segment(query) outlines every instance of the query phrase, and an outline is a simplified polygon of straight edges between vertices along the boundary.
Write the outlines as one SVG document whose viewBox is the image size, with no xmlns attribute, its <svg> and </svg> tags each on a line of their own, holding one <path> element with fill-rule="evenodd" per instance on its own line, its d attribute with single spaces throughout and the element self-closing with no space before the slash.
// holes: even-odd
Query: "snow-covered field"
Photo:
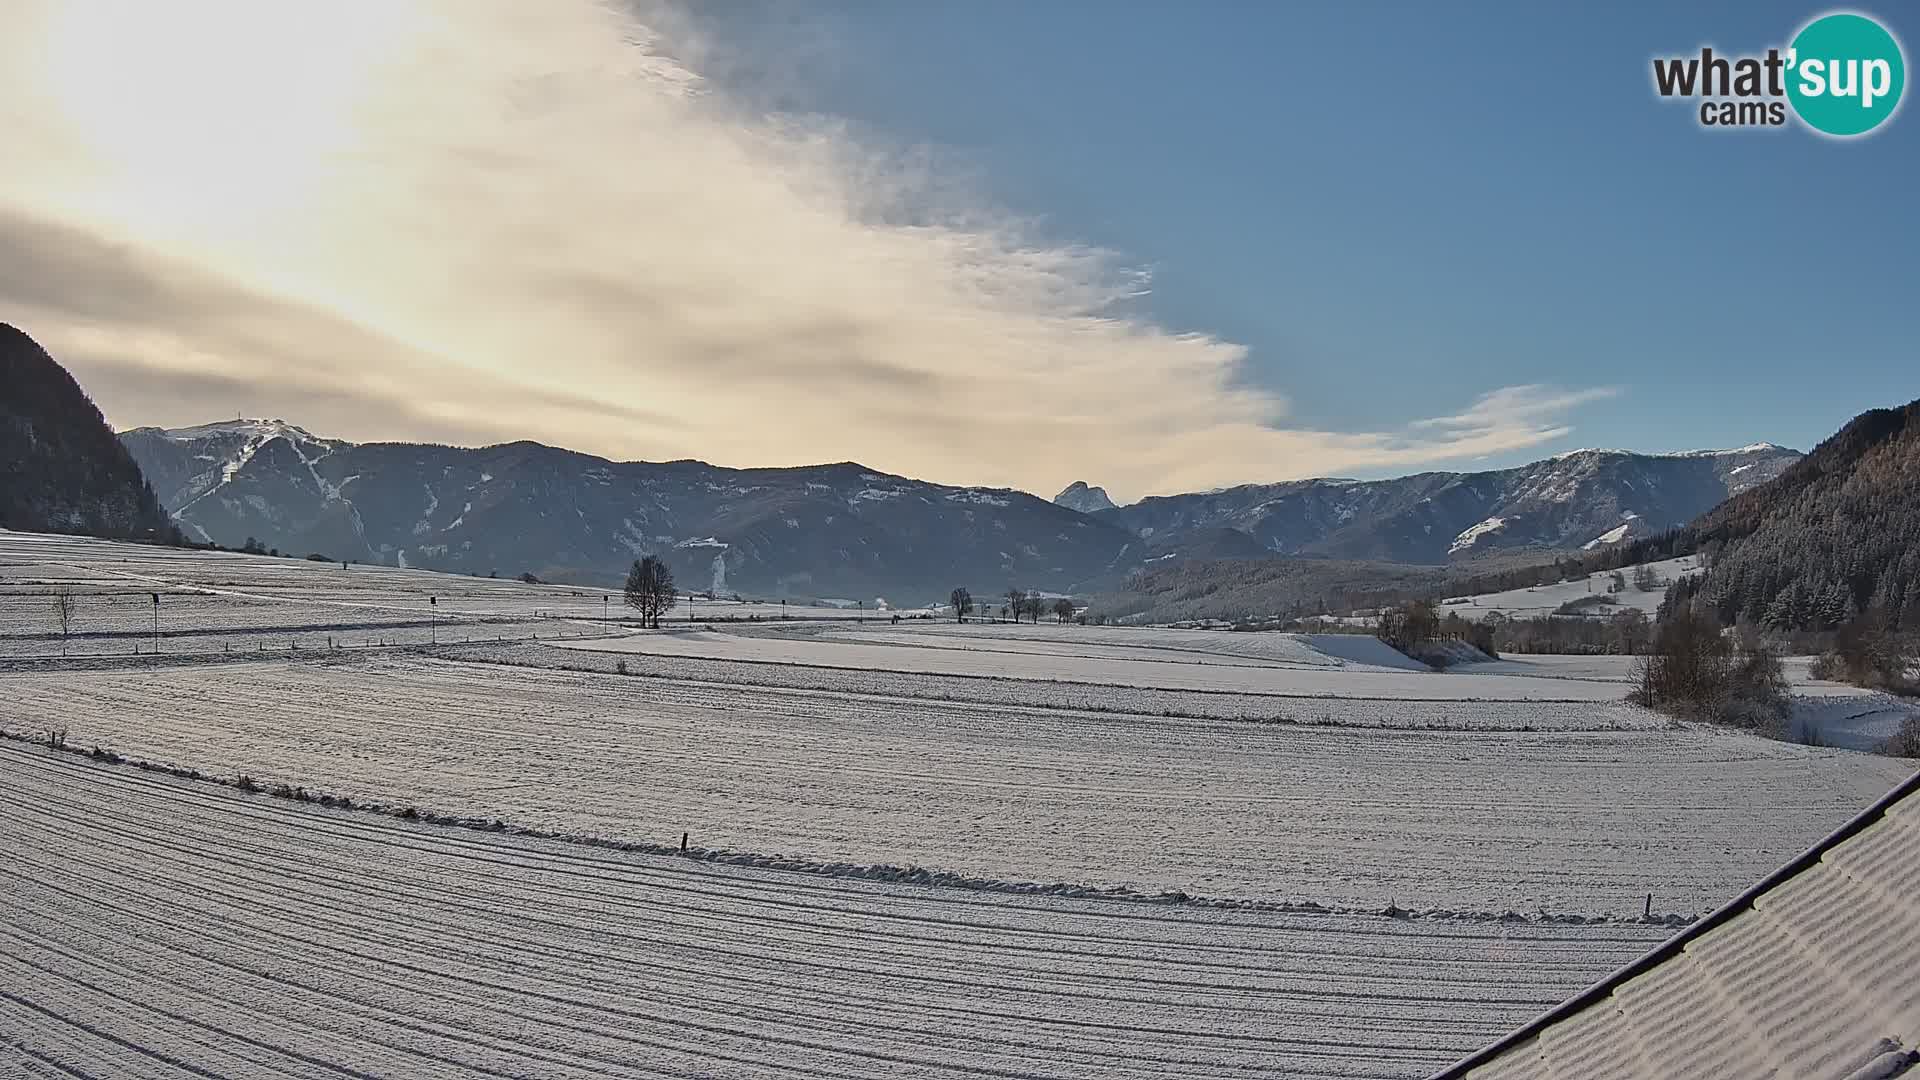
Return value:
<svg viewBox="0 0 1920 1080">
<path fill-rule="evenodd" d="M 1563 604 L 1592 597 L 1609 598 L 1615 603 L 1599 605 L 1588 610 L 1591 615 L 1606 617 L 1636 608 L 1652 618 L 1668 588 L 1675 579 L 1697 573 L 1700 569 L 1697 556 L 1685 556 L 1680 558 L 1649 563 L 1657 582 L 1656 587 L 1643 592 L 1634 585 L 1634 567 L 1621 570 L 1627 588 L 1617 593 L 1607 593 L 1612 577 L 1611 572 L 1601 572 L 1554 584 L 1487 594 L 1447 598 L 1439 608 L 1442 613 L 1455 613 L 1468 620 L 1477 621 L 1495 613 L 1510 617 L 1529 618 L 1553 614 Z"/>
<path fill-rule="evenodd" d="M 201 552 L 0 530 L 0 657 L 60 655 L 63 643 L 53 606 L 54 594 L 67 590 L 74 598 L 73 618 L 64 646 L 69 655 L 127 655 L 154 651 L 157 630 L 160 652 L 223 652 L 414 644 L 438 641 L 522 640 L 619 633 L 626 610 L 617 591 L 469 577 L 365 564 L 350 565 L 222 552 Z M 683 600 L 673 615 L 722 620 L 780 620 L 781 604 Z M 861 619 L 858 609 L 790 605 L 790 621 Z M 152 594 L 160 595 L 156 624 Z"/>
<path fill-rule="evenodd" d="M 1628 924 L 1590 926 L 1219 910 L 937 889 L 754 870 L 437 827 L 271 799 L 0 743 L 0 911 L 0 1073 L 100 1077 L 630 1077 L 1015 1078 L 1414 1077 L 1463 1055 L 1655 944 L 1666 928 Z"/>
<path fill-rule="evenodd" d="M 1906 775 L 1908 762 L 1682 725 L 1625 704 L 1627 658 L 1522 657 L 1435 674 L 1368 638 L 879 619 L 749 619 L 637 633 L 593 590 L 0 533 L 0 729 L 197 770 L 486 820 L 546 834 L 486 833 L 293 803 L 0 741 L 0 1072 L 103 1075 L 1202 1077 L 1229 1075 L 1413 1076 L 1432 1070 L 1641 952 L 1669 928 L 1631 922 L 1652 892 L 1657 914 L 1699 914 L 1785 861 Z M 1797 688 L 1845 730 L 1885 726 L 1887 703 L 1795 671 Z M 59 660 L 47 593 L 77 593 L 73 661 Z M 698 859 L 613 851 L 577 839 L 674 846 L 685 831 Z M 131 656 L 150 626 L 158 590 L 164 657 Z"/>
<path fill-rule="evenodd" d="M 613 674 L 623 665 L 630 674 L 743 686 L 758 686 L 1032 708 L 1061 709 L 1198 719 L 1228 719 L 1281 724 L 1445 730 L 1524 731 L 1584 731 L 1666 727 L 1667 717 L 1614 700 L 1594 700 L 1590 689 L 1575 697 L 1478 700 L 1459 697 L 1368 696 L 1369 682 L 1356 678 L 1345 694 L 1288 692 L 1258 693 L 1207 688 L 1186 689 L 1012 677 L 1002 674 L 929 673 L 832 665 L 783 663 L 763 659 L 735 660 L 570 647 L 536 648 L 508 645 L 454 649 L 441 655 L 526 666 Z M 1431 681 L 1403 685 L 1441 693 L 1452 685 Z M 1555 686 L 1535 684 L 1533 693 L 1552 694 Z"/>
<path fill-rule="evenodd" d="M 1041 625 L 1049 640 L 1011 635 L 996 639 L 942 632 L 935 623 L 911 628 L 841 628 L 767 628 L 754 633 L 696 630 L 564 642 L 579 650 L 921 674 L 1046 680 L 1097 685 L 1306 697 L 1367 697 L 1388 700 L 1412 699 L 1612 702 L 1622 695 L 1613 684 L 1561 679 L 1550 682 L 1482 674 L 1470 668 L 1441 675 L 1419 667 L 1370 638 L 1327 634 L 1328 647 L 1378 656 L 1378 664 L 1350 659 L 1305 644 L 1301 635 L 1228 634 L 1223 632 L 1135 630 L 1139 644 L 1130 648 L 1099 641 L 1079 642 L 1087 627 Z M 1277 653 L 1312 654 L 1314 660 L 1209 654 L 1154 644 L 1158 634 L 1209 634 L 1225 646 L 1268 647 Z"/>
<path fill-rule="evenodd" d="M 0 674 L 0 697 L 35 707 L 0 706 L 0 725 L 15 731 L 64 726 L 71 742 L 182 765 L 569 832 L 663 843 L 687 830 L 699 844 L 811 863 L 920 865 L 976 877 L 1351 905 L 1628 915 L 1653 891 L 1662 912 L 1699 913 L 1780 863 L 1905 775 L 1903 763 L 1704 730 L 1478 732 L 1174 719 L 592 674 L 425 658 L 383 657 L 356 661 L 244 663 L 70 675 L 51 672 Z M 1327 702 L 1328 717 L 1392 722 L 1395 705 L 1362 701 L 1352 711 Z"/>
<path fill-rule="evenodd" d="M 1899 731 L 1904 720 L 1920 715 L 1920 702 L 1850 685 L 1814 679 L 1808 670 L 1813 657 L 1785 657 L 1783 667 L 1792 691 L 1794 710 L 1787 735 L 1792 738 L 1861 751 L 1874 751 Z M 1531 679 L 1573 679 L 1597 685 L 1612 684 L 1622 696 L 1630 689 L 1634 658 L 1623 656 L 1540 656 L 1513 656 L 1473 668 L 1476 673 L 1511 675 Z"/>
</svg>

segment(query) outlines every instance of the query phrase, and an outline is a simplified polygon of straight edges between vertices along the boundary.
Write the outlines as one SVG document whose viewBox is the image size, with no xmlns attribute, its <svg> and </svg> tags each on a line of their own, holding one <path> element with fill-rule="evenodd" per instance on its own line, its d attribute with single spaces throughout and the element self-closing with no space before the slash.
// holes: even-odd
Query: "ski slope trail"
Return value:
<svg viewBox="0 0 1920 1080">
<path fill-rule="evenodd" d="M 772 1077 L 1052 1080 L 1070 1077 L 1212 1080 L 1220 1076 L 1409 1077 L 1427 1074 L 1653 946 L 1667 930 L 1639 925 L 1574 926 L 1203 910 L 823 879 L 453 829 L 275 799 L 7 742 L 0 757 L 0 1074 L 68 1077 L 251 1078 Z"/>
</svg>

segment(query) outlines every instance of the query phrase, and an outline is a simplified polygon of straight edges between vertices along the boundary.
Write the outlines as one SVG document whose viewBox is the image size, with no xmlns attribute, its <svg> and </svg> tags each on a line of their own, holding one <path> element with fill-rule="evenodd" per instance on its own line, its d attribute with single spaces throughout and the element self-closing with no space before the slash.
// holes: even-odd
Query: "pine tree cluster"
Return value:
<svg viewBox="0 0 1920 1080">
<path fill-rule="evenodd" d="M 1860 618 L 1887 631 L 1920 632 L 1920 480 L 1920 400 L 1901 408 L 1877 410 L 1861 415 L 1772 482 L 1731 499 L 1682 530 L 1685 544 L 1705 556 L 1707 574 L 1675 586 L 1664 611 L 1684 603 L 1710 611 L 1725 625 L 1744 623 L 1786 631 L 1831 631 Z"/>
<path fill-rule="evenodd" d="M 7 324 L 0 325 L 0 481 L 0 527 L 24 531 L 58 532 L 178 542 L 178 534 L 140 470 L 92 402 L 69 373 L 26 334 Z"/>
</svg>

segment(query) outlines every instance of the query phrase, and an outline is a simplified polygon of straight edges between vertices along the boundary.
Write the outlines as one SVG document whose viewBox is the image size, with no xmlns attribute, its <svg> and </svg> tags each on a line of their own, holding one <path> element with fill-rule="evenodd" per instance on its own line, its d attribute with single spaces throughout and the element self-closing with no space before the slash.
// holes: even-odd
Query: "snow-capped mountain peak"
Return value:
<svg viewBox="0 0 1920 1080">
<path fill-rule="evenodd" d="M 339 443 L 339 440 L 321 440 L 305 429 L 280 419 L 248 418 L 237 419 L 179 428 L 162 428 L 145 429 L 171 441 L 188 442 L 228 436 L 250 441 L 261 441 L 282 437 L 302 441 Z"/>
</svg>

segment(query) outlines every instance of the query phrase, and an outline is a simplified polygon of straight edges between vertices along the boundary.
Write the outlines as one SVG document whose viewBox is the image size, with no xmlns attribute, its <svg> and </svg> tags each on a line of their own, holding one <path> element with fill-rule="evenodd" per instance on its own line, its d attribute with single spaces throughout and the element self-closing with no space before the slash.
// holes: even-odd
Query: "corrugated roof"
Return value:
<svg viewBox="0 0 1920 1080">
<path fill-rule="evenodd" d="M 1810 850 L 1633 964 L 1494 1044 L 1434 1076 L 1434 1080 L 1573 1080 L 1630 1078 L 1886 1080 L 1920 1073 L 1920 887 L 1920 774 L 1915 775 Z"/>
</svg>

